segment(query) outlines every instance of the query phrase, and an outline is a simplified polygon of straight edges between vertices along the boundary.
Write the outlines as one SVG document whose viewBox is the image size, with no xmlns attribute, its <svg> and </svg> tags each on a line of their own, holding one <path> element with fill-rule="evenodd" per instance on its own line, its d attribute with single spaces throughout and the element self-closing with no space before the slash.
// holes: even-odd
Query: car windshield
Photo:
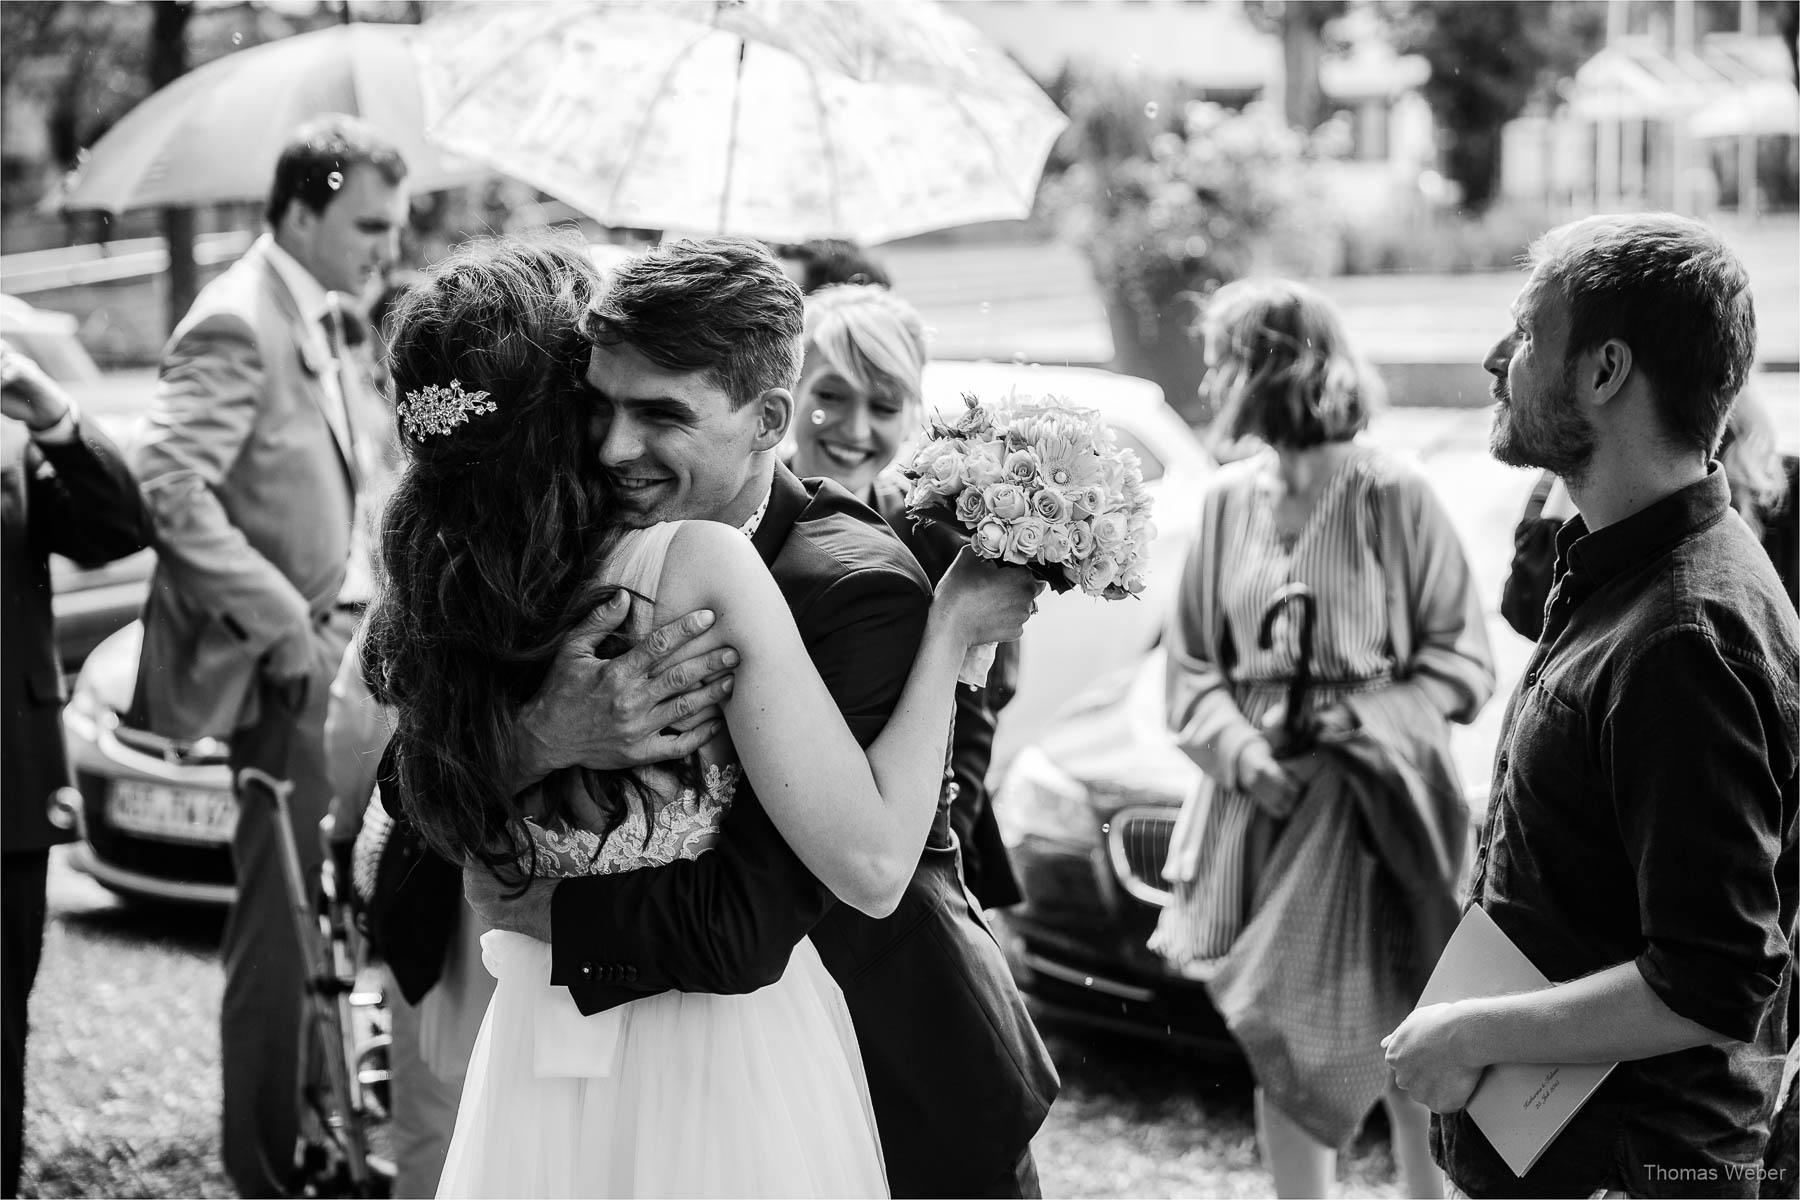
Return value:
<svg viewBox="0 0 1800 1200">
<path fill-rule="evenodd" d="M 1151 483 L 1161 478 L 1165 472 L 1164 464 L 1158 456 L 1148 449 L 1147 445 L 1131 431 L 1115 423 L 1108 423 L 1121 449 L 1129 449 L 1135 452 L 1140 462 L 1144 483 Z"/>
</svg>

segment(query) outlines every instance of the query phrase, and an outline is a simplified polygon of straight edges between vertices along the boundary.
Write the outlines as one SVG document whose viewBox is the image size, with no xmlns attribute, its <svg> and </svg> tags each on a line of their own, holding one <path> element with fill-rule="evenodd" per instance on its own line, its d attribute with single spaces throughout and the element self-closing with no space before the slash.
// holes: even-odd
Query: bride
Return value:
<svg viewBox="0 0 1800 1200">
<path fill-rule="evenodd" d="M 879 917 L 894 904 L 883 866 L 899 850 L 916 857 L 936 808 L 959 664 L 968 646 L 1017 637 L 1038 586 L 1026 572 L 999 569 L 964 553 L 939 583 L 919 655 L 890 724 L 864 755 L 812 665 L 780 591 L 745 535 L 728 525 L 698 520 L 624 529 L 589 433 L 594 401 L 580 384 L 587 350 L 576 329 L 598 282 L 581 246 L 495 241 L 459 250 L 403 300 L 390 351 L 408 462 L 385 512 L 379 596 L 368 617 L 364 661 L 377 694 L 397 710 L 395 750 L 405 805 L 429 841 L 454 861 L 480 860 L 504 882 L 523 887 L 533 878 L 628 871 L 707 853 L 739 780 L 747 776 L 781 834 L 841 900 Z M 804 940 L 778 983 L 746 995 L 661 993 L 587 1019 L 550 979 L 548 944 L 497 931 L 483 937 L 484 955 L 498 982 L 470 1067 L 439 1195 L 886 1195 L 886 1181 L 860 1053 L 841 991 Z M 707 608 L 741 659 L 723 710 L 726 731 L 687 761 L 634 772 L 563 771 L 515 798 L 506 789 L 519 706 L 536 692 L 560 643 L 603 598 L 629 596 L 633 637 L 672 615 Z"/>
</svg>

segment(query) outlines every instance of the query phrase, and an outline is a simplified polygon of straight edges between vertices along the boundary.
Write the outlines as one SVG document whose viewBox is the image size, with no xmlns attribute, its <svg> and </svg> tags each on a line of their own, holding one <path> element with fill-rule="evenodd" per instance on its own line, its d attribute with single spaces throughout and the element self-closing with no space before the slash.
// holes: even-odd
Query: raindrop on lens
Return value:
<svg viewBox="0 0 1800 1200">
<path fill-rule="evenodd" d="M 1023 351 L 1015 351 L 1011 359 L 1015 365 L 1024 365 L 1026 356 Z"/>
<path fill-rule="evenodd" d="M 233 45 L 241 45 L 243 36 L 241 32 L 233 32 L 231 39 Z"/>
<path fill-rule="evenodd" d="M 810 420 L 813 425 L 822 425 L 825 420 L 825 413 L 821 410 L 815 409 L 811 414 Z"/>
<path fill-rule="evenodd" d="M 1084 986 L 1092 987 L 1094 982 L 1093 977 L 1089 976 L 1084 978 Z"/>
<path fill-rule="evenodd" d="M 1144 111 L 1146 118 L 1153 119 L 1157 117 L 1159 110 L 1159 104 L 1155 101 L 1150 101 L 1145 104 Z"/>
<path fill-rule="evenodd" d="M 984 300 L 979 303 L 978 308 L 979 313 L 985 316 L 989 314 L 991 307 L 990 303 Z"/>
<path fill-rule="evenodd" d="M 344 180 L 344 176 L 342 172 L 338 171 L 332 171 L 327 178 L 327 186 L 334 191 L 339 189 L 343 186 Z"/>
<path fill-rule="evenodd" d="M 1101 831 L 1104 834 L 1110 834 L 1110 822 L 1102 822 Z"/>
</svg>

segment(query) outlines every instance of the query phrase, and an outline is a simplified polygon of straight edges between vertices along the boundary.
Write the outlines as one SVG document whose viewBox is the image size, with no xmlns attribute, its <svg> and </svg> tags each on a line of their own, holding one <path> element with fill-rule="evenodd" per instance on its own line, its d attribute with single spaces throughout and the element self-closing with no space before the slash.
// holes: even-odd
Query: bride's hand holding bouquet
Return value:
<svg viewBox="0 0 1800 1200">
<path fill-rule="evenodd" d="M 1150 500 L 1135 452 L 1119 448 L 1100 414 L 1055 397 L 1007 399 L 990 406 L 966 394 L 964 414 L 955 422 L 932 421 L 920 449 L 903 471 L 911 483 L 906 508 L 915 521 L 938 521 L 964 530 L 970 538 L 966 555 L 1023 568 L 1059 594 L 1078 587 L 1088 594 L 1114 600 L 1140 595 L 1146 584 L 1148 548 L 1155 535 Z M 993 640 L 971 649 L 959 678 L 968 684 L 984 684 L 994 654 Z"/>
</svg>

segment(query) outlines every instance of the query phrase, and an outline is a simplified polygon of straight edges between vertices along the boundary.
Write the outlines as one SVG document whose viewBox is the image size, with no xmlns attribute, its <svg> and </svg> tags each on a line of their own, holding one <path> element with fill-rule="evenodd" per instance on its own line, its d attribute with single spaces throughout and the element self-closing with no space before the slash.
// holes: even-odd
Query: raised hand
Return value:
<svg viewBox="0 0 1800 1200">
<path fill-rule="evenodd" d="M 640 644 L 615 659 L 598 658 L 597 647 L 622 624 L 629 610 L 629 595 L 620 591 L 604 602 L 564 641 L 539 692 L 521 710 L 520 788 L 572 764 L 600 770 L 626 769 L 681 758 L 709 742 L 723 727 L 718 706 L 730 692 L 738 654 L 712 633 L 713 613 L 693 611 L 652 631 Z"/>
<path fill-rule="evenodd" d="M 55 425 L 69 409 L 67 394 L 42 369 L 36 362 L 0 340 L 0 413 L 23 422 L 33 430 L 45 430 Z"/>
<path fill-rule="evenodd" d="M 1046 586 L 1023 567 L 997 563 L 979 556 L 965 545 L 940 580 L 935 593 L 933 611 L 937 618 L 949 621 L 971 646 L 1019 639 L 1027 618 L 1036 611 L 1036 599 Z"/>
</svg>

